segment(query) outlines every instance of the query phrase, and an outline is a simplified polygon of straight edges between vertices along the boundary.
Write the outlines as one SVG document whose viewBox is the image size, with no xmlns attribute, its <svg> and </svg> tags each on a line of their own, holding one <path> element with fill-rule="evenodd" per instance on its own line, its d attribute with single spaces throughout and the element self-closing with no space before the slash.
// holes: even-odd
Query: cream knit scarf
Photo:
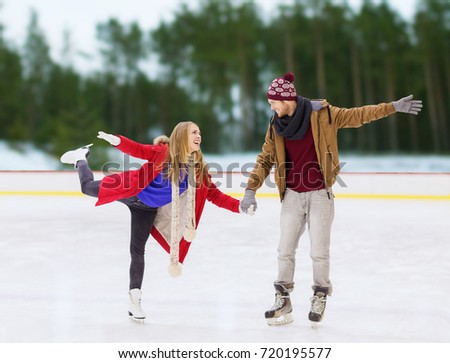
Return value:
<svg viewBox="0 0 450 363">
<path fill-rule="evenodd" d="M 195 237 L 196 222 L 195 221 L 195 202 L 196 186 L 195 163 L 193 156 L 190 156 L 188 162 L 188 179 L 187 200 L 186 204 L 187 214 L 186 225 L 184 229 L 180 231 L 180 208 L 179 185 L 179 179 L 175 183 L 172 179 L 172 203 L 171 226 L 170 249 L 170 257 L 169 274 L 173 277 L 181 276 L 182 268 L 179 262 L 179 244 L 182 237 L 188 242 L 192 242 Z"/>
</svg>

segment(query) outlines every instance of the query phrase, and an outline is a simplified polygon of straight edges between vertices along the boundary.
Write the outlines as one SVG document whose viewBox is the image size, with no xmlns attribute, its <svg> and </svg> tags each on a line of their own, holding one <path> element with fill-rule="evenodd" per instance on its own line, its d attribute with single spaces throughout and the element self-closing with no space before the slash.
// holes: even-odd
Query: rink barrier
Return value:
<svg viewBox="0 0 450 363">
<path fill-rule="evenodd" d="M 83 196 L 83 193 L 79 192 L 63 191 L 0 191 L 0 195 L 11 196 L 15 195 L 18 196 L 72 196 L 76 197 Z"/>
<path fill-rule="evenodd" d="M 341 199 L 386 199 L 409 200 L 427 200 L 446 201 L 450 200 L 450 173 L 400 173 L 379 172 L 375 173 L 343 173 L 339 174 L 337 181 L 333 187 L 335 197 Z M 48 197 L 78 197 L 82 196 L 76 171 L 0 171 L 0 196 L 25 196 Z M 233 172 L 221 172 L 219 173 L 211 173 L 212 178 L 220 190 L 236 198 L 242 198 L 249 173 Z M 278 192 L 273 181 L 273 172 L 257 192 L 257 198 L 279 198 Z M 103 173 L 97 170 L 94 174 L 95 179 L 102 179 Z"/>
<path fill-rule="evenodd" d="M 450 195 L 443 196 L 423 195 L 400 195 L 378 194 L 334 194 L 336 199 L 388 199 L 421 200 L 450 200 Z M 24 196 L 47 197 L 81 197 L 85 195 L 80 192 L 37 191 L 0 191 L 0 196 Z M 279 193 L 257 193 L 257 198 L 279 198 Z M 242 198 L 245 193 L 226 193 L 229 195 L 236 198 Z"/>
</svg>

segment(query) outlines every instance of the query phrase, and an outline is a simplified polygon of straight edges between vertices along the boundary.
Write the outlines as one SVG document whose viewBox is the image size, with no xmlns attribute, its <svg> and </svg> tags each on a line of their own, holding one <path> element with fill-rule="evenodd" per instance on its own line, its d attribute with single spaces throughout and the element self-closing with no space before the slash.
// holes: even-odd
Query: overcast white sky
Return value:
<svg viewBox="0 0 450 363">
<path fill-rule="evenodd" d="M 25 40 L 26 28 L 29 21 L 31 8 L 36 9 L 39 15 L 39 22 L 51 46 L 53 60 L 59 61 L 62 47 L 63 31 L 69 30 L 72 37 L 72 42 L 75 49 L 87 53 L 94 53 L 97 49 L 95 25 L 104 22 L 113 16 L 123 23 L 129 23 L 136 20 L 144 30 L 156 28 L 161 21 L 171 19 L 174 11 L 186 0 L 77 0 L 73 1 L 57 0 L 0 0 L 3 5 L 0 11 L 0 22 L 5 25 L 4 38 L 18 46 L 22 46 Z M 414 12 L 416 0 L 389 0 L 390 4 L 401 13 L 404 18 L 409 18 Z M 292 3 L 292 0 L 253 0 L 260 5 L 264 14 L 270 14 L 275 4 L 286 3 Z M 93 62 L 85 59 L 77 58 L 75 62 L 77 68 L 82 67 L 88 69 L 97 67 Z M 362 0 L 348 0 L 349 4 L 358 8 Z M 189 7 L 194 7 L 201 2 L 197 0 L 188 0 Z"/>
</svg>

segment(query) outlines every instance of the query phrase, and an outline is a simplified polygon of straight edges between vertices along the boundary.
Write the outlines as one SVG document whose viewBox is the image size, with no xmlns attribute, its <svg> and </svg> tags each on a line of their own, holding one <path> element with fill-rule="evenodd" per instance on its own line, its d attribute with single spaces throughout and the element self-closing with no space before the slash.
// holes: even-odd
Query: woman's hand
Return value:
<svg viewBox="0 0 450 363">
<path fill-rule="evenodd" d="M 113 146 L 117 146 L 119 145 L 121 141 L 120 138 L 114 135 L 106 133 L 102 131 L 99 131 L 97 137 L 101 139 L 103 139 L 108 142 Z"/>
</svg>

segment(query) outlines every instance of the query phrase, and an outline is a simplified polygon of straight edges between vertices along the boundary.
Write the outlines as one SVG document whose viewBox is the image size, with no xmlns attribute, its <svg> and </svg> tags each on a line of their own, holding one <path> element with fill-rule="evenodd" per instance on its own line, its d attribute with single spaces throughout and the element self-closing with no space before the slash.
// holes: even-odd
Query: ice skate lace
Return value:
<svg viewBox="0 0 450 363">
<path fill-rule="evenodd" d="M 285 303 L 285 299 L 289 297 L 285 296 L 280 296 L 282 295 L 278 294 L 279 293 L 275 294 L 275 300 L 274 304 L 272 308 L 272 310 L 276 310 L 281 308 L 283 307 Z"/>
<path fill-rule="evenodd" d="M 141 309 L 141 299 L 139 298 L 137 299 L 133 299 L 131 300 L 133 305 L 138 309 Z"/>
<path fill-rule="evenodd" d="M 317 314 L 321 315 L 325 309 L 326 297 L 319 297 L 315 295 L 311 299 L 312 304 L 311 305 L 311 312 Z"/>
</svg>

